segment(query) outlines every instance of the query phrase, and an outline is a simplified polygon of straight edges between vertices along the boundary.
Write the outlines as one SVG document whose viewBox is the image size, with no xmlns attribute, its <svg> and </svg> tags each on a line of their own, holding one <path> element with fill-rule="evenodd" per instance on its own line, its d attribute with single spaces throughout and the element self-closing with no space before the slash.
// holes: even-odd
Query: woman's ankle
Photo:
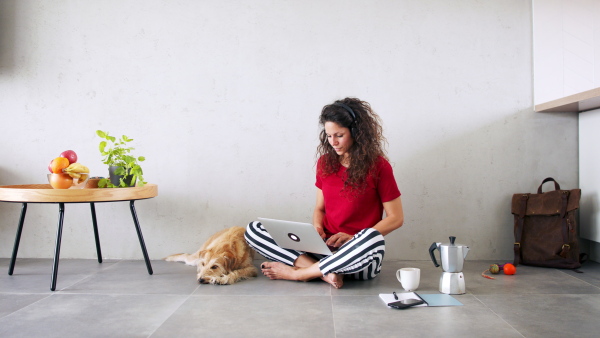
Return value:
<svg viewBox="0 0 600 338">
<path fill-rule="evenodd" d="M 294 266 L 300 268 L 306 268 L 311 266 L 318 261 L 315 259 L 305 254 L 303 254 L 299 256 L 294 263 Z"/>
</svg>

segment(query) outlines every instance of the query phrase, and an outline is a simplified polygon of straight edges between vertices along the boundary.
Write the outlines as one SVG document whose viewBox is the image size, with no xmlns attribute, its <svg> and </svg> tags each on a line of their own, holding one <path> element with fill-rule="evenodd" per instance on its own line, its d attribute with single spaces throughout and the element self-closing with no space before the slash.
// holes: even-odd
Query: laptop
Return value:
<svg viewBox="0 0 600 338">
<path fill-rule="evenodd" d="M 279 246 L 283 248 L 325 255 L 332 255 L 331 251 L 320 236 L 312 224 L 264 218 L 259 217 L 258 219 L 274 240 Z"/>
</svg>

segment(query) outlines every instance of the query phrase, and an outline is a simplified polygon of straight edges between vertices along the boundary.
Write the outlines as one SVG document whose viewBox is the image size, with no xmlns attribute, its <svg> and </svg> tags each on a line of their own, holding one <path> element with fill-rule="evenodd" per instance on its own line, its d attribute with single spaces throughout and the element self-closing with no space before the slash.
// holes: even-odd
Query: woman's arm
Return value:
<svg viewBox="0 0 600 338">
<path fill-rule="evenodd" d="M 327 237 L 324 231 L 323 221 L 325 213 L 325 207 L 324 198 L 322 190 L 317 188 L 316 204 L 313 215 L 313 225 L 316 229 L 320 236 L 324 239 Z M 340 232 L 331 236 L 326 242 L 327 246 L 340 247 L 354 236 L 344 233 Z"/>
<path fill-rule="evenodd" d="M 321 189 L 317 188 L 316 199 L 316 205 L 314 209 L 313 216 L 313 225 L 319 234 L 323 239 L 327 236 L 324 231 L 323 221 L 325 213 L 325 206 L 323 193 Z"/>
<path fill-rule="evenodd" d="M 402 204 L 400 196 L 394 200 L 383 203 L 383 205 L 386 215 L 386 217 L 376 224 L 373 228 L 379 231 L 384 236 L 390 233 L 403 225 L 404 219 Z"/>
</svg>

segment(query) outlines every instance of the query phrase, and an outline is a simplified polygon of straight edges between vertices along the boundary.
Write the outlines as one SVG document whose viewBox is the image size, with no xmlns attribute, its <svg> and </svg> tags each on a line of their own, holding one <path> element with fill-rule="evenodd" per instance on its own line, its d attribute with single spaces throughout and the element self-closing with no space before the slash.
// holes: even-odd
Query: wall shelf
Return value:
<svg viewBox="0 0 600 338">
<path fill-rule="evenodd" d="M 581 112 L 590 110 L 600 108 L 600 87 L 551 101 L 535 105 L 535 112 Z"/>
</svg>

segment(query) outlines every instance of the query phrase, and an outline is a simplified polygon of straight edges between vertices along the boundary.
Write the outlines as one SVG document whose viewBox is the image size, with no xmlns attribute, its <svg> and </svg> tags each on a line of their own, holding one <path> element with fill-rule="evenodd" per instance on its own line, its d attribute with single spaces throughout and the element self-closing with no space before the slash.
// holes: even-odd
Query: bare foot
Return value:
<svg viewBox="0 0 600 338">
<path fill-rule="evenodd" d="M 322 275 L 318 267 L 318 264 L 315 264 L 310 267 L 304 268 L 294 267 L 278 262 L 265 262 L 261 264 L 261 272 L 267 277 L 271 279 L 276 279 L 300 281 L 307 281 L 319 277 L 326 282 L 338 289 L 343 286 L 343 275 L 340 274 L 330 273 L 325 276 Z"/>
<path fill-rule="evenodd" d="M 340 289 L 343 285 L 343 275 L 332 273 L 330 273 L 325 276 L 324 275 L 321 279 L 330 284 L 337 289 Z"/>
<path fill-rule="evenodd" d="M 265 262 L 261 264 L 261 272 L 267 277 L 271 279 L 295 280 L 299 280 L 296 272 L 300 268 L 289 266 L 279 262 Z"/>
</svg>

